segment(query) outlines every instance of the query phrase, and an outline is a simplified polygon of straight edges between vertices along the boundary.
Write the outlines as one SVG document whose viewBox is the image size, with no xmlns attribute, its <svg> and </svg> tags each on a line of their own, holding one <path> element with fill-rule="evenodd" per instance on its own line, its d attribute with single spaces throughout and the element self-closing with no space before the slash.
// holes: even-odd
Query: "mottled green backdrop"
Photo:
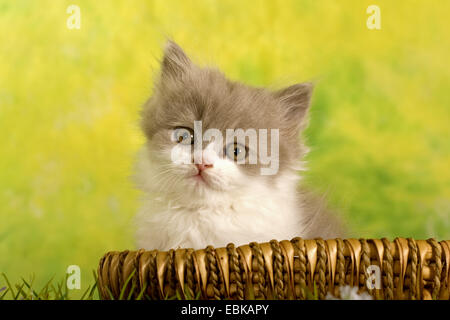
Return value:
<svg viewBox="0 0 450 320">
<path fill-rule="evenodd" d="M 38 282 L 47 281 L 51 275 L 62 276 L 70 263 L 81 266 L 84 288 L 104 251 L 133 248 L 131 221 L 138 205 L 139 194 L 129 180 L 133 158 L 143 139 L 138 127 L 138 108 L 151 93 L 151 82 L 155 77 L 165 37 L 174 38 L 197 62 L 217 65 L 233 79 L 256 85 L 280 86 L 307 80 L 318 81 L 313 98 L 310 126 L 305 135 L 312 148 L 305 183 L 327 194 L 331 204 L 347 219 L 354 237 L 405 237 L 450 239 L 450 121 L 449 1 L 320 1 L 316 0 L 240 1 L 170 1 L 0 0 L 0 272 L 5 272 L 13 280 L 35 274 Z M 368 30 L 366 7 L 376 3 L 381 9 L 381 30 Z M 81 29 L 68 30 L 66 9 L 72 3 L 81 8 Z"/>
</svg>

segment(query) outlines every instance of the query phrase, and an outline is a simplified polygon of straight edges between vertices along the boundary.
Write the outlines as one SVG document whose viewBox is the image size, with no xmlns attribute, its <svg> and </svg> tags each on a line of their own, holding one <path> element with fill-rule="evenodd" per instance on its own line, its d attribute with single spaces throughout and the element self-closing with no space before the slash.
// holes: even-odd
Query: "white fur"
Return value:
<svg viewBox="0 0 450 320">
<path fill-rule="evenodd" d="M 212 159 L 214 167 L 204 171 L 206 183 L 193 179 L 192 175 L 196 175 L 197 169 L 193 164 L 176 164 L 170 160 L 170 149 L 162 153 L 152 152 L 152 146 L 146 146 L 138 156 L 136 178 L 139 188 L 144 191 L 143 203 L 136 217 L 137 231 L 137 247 L 149 250 L 155 249 L 166 250 L 178 247 L 200 249 L 210 245 L 217 247 L 223 247 L 232 242 L 237 245 L 246 244 L 253 241 L 266 242 L 275 239 L 279 240 L 290 239 L 296 236 L 302 236 L 303 228 L 301 207 L 298 202 L 296 188 L 299 178 L 298 174 L 293 170 L 289 174 L 278 175 L 272 184 L 268 183 L 268 178 L 261 176 L 246 176 L 234 162 L 227 159 L 217 158 Z M 204 154 L 206 159 L 212 155 Z"/>
</svg>

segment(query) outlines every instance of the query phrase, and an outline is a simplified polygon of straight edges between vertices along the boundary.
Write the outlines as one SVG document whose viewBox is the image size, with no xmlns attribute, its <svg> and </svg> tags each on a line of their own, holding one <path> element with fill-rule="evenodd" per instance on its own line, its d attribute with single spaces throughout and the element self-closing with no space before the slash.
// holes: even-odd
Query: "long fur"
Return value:
<svg viewBox="0 0 450 320">
<path fill-rule="evenodd" d="M 254 241 L 265 242 L 274 239 L 282 240 L 299 236 L 307 238 L 331 238 L 341 235 L 338 222 L 327 210 L 322 200 L 298 189 L 302 164 L 301 159 L 308 149 L 297 139 L 304 126 L 312 88 L 309 84 L 301 84 L 273 93 L 265 89 L 253 88 L 226 79 L 218 70 L 196 67 L 176 44 L 169 42 L 162 63 L 162 73 L 153 95 L 144 107 L 142 117 L 142 127 L 147 137 L 147 144 L 142 148 L 137 161 L 135 178 L 137 185 L 144 193 L 141 207 L 136 217 L 136 238 L 138 248 L 165 250 L 181 247 L 198 249 L 211 245 L 219 247 L 232 242 L 238 245 Z M 202 120 L 206 127 L 224 130 L 228 128 L 276 128 L 280 130 L 280 145 L 279 172 L 273 176 L 260 176 L 259 171 L 264 165 L 238 165 L 229 159 L 216 157 L 212 168 L 205 171 L 204 182 L 191 179 L 198 172 L 194 164 L 175 164 L 169 157 L 175 143 L 168 138 L 176 126 L 191 126 L 194 120 Z M 205 147 L 204 156 L 209 152 Z"/>
</svg>

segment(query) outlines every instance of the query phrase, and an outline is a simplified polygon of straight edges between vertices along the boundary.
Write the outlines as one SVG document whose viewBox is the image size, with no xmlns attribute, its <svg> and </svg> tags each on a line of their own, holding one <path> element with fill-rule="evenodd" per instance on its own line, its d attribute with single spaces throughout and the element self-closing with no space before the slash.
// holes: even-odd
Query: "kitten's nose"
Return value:
<svg viewBox="0 0 450 320">
<path fill-rule="evenodd" d="M 203 171 L 209 168 L 211 168 L 214 166 L 211 164 L 202 163 L 200 164 L 195 164 L 199 171 Z"/>
</svg>

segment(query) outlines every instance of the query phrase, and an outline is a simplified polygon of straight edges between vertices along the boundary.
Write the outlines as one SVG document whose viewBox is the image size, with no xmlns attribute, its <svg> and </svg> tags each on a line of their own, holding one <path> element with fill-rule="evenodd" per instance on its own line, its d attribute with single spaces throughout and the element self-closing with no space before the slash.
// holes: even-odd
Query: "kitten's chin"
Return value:
<svg viewBox="0 0 450 320">
<path fill-rule="evenodd" d="M 188 184 L 192 186 L 194 194 L 196 192 L 202 195 L 206 196 L 208 192 L 224 192 L 228 189 L 222 184 L 217 181 L 217 177 L 216 179 L 205 173 L 193 175 L 187 178 Z"/>
<path fill-rule="evenodd" d="M 220 178 L 211 176 L 203 173 L 202 175 L 190 175 L 185 177 L 183 182 L 172 189 L 171 192 L 166 193 L 165 196 L 173 205 L 188 208 L 207 208 L 229 206 L 230 200 L 235 196 L 233 196 L 235 188 L 231 188 L 230 185 L 223 183 Z"/>
</svg>

